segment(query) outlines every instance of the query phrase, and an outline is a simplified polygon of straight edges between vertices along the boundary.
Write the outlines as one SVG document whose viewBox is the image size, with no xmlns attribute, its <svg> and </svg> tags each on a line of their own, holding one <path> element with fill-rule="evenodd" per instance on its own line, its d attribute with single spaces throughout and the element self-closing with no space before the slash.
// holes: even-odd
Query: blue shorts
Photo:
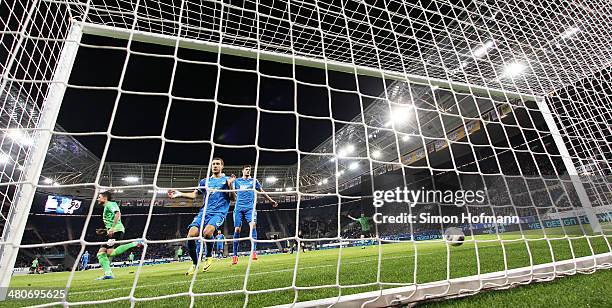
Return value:
<svg viewBox="0 0 612 308">
<path fill-rule="evenodd" d="M 212 225 L 217 229 L 222 225 L 225 219 L 226 214 L 220 213 L 207 213 L 204 215 L 204 208 L 202 208 L 196 216 L 188 227 L 189 228 L 194 227 L 194 226 L 200 229 L 203 223 L 204 226 L 208 225 Z M 202 219 L 203 214 L 205 219 Z"/>
<path fill-rule="evenodd" d="M 233 217 L 234 223 L 234 227 L 237 228 L 242 226 L 243 217 L 248 223 L 252 222 L 256 222 L 257 216 L 256 211 L 252 208 L 235 208 L 234 211 Z"/>
<path fill-rule="evenodd" d="M 223 250 L 223 247 L 225 246 L 221 245 L 218 244 L 216 248 L 218 249 L 216 250 Z"/>
</svg>

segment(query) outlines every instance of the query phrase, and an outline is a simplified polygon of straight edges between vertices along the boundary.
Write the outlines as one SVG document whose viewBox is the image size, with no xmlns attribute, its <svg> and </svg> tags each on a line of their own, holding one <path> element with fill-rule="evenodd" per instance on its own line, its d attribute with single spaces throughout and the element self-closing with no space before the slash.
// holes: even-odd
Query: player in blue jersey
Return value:
<svg viewBox="0 0 612 308">
<path fill-rule="evenodd" d="M 188 237 L 198 237 L 201 230 L 205 239 L 213 240 L 215 230 L 222 225 L 227 215 L 230 205 L 230 201 L 235 198 L 234 192 L 229 192 L 233 187 L 235 176 L 228 177 L 223 174 L 224 161 L 220 158 L 213 158 L 211 167 L 213 176 L 199 180 L 198 189 L 188 193 L 172 190 L 168 191 L 168 195 L 171 199 L 180 197 L 191 199 L 196 199 L 199 193 L 204 195 L 204 202 L 202 207 L 189 226 Z M 187 240 L 188 253 L 192 260 L 193 264 L 185 275 L 192 275 L 195 271 L 197 267 L 199 254 L 197 245 L 200 241 L 192 240 Z M 206 260 L 203 269 L 204 272 L 208 271 L 212 263 L 212 255 L 213 241 L 206 241 Z M 204 226 L 203 230 L 200 229 Z"/>
<path fill-rule="evenodd" d="M 216 257 L 220 259 L 221 258 L 223 257 L 224 242 L 225 238 L 221 231 L 222 230 L 217 230 L 217 236 L 215 237 L 216 241 Z"/>
<path fill-rule="evenodd" d="M 83 255 L 82 254 L 81 263 L 81 270 L 86 270 L 88 266 L 89 259 L 89 255 L 90 256 L 88 251 L 85 251 Z"/>
<path fill-rule="evenodd" d="M 238 237 L 239 239 L 243 219 L 247 221 L 251 229 L 251 235 L 254 240 L 257 240 L 256 221 L 256 213 L 255 209 L 256 199 L 255 190 L 259 191 L 275 208 L 278 204 L 263 191 L 260 182 L 250 176 L 251 170 L 251 165 L 244 165 L 242 169 L 242 177 L 236 179 L 233 186 L 237 189 L 236 194 L 236 202 L 233 216 L 235 228 L 233 246 L 233 255 L 232 264 L 237 264 L 238 260 Z M 256 243 L 253 241 L 252 254 L 252 259 L 257 261 L 256 247 Z"/>
</svg>

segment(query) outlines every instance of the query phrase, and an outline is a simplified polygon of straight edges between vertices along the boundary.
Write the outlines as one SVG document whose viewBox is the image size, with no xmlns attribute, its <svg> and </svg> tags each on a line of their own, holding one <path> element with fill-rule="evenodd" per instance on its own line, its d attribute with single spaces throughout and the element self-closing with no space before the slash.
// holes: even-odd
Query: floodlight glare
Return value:
<svg viewBox="0 0 612 308">
<path fill-rule="evenodd" d="M 580 28 L 576 27 L 572 27 L 568 29 L 561 35 L 562 40 L 563 39 L 566 39 L 572 36 L 573 36 L 580 31 Z"/>
<path fill-rule="evenodd" d="M 494 41 L 492 40 L 490 40 L 486 42 L 481 46 L 473 50 L 472 54 L 473 52 L 474 57 L 479 58 L 487 54 L 491 48 L 492 49 L 494 46 Z"/>
<path fill-rule="evenodd" d="M 512 62 L 507 65 L 504 70 L 503 75 L 505 77 L 514 77 L 519 75 L 526 69 L 525 65 L 519 62 Z"/>
<path fill-rule="evenodd" d="M 403 106 L 405 107 L 399 107 L 394 109 L 391 114 L 391 121 L 397 125 L 402 124 L 407 122 L 411 113 L 413 109 L 413 107 L 409 106 L 410 107 Z"/>
<path fill-rule="evenodd" d="M 129 183 L 133 183 L 138 182 L 139 178 L 134 176 L 126 176 L 128 177 L 124 177 L 122 180 Z"/>
<path fill-rule="evenodd" d="M 7 155 L 3 153 L 0 153 L 0 164 L 6 164 L 10 161 L 10 157 Z"/>
</svg>

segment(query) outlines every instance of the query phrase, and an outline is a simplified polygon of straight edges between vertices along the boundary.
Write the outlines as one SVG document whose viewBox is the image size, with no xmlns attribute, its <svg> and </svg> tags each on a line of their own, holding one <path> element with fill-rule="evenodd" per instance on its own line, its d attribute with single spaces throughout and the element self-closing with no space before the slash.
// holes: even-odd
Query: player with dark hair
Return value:
<svg viewBox="0 0 612 308">
<path fill-rule="evenodd" d="M 142 240 L 124 244 L 114 248 L 116 240 L 119 240 L 124 236 L 125 228 L 121 221 L 121 215 L 119 207 L 116 202 L 111 201 L 112 195 L 110 191 L 104 191 L 97 196 L 98 204 L 104 206 L 103 214 L 102 216 L 104 225 L 104 229 L 99 229 L 95 232 L 99 235 L 104 236 L 107 240 L 107 244 L 101 246 L 97 254 L 98 260 L 105 274 L 96 280 L 114 279 L 110 265 L 112 257 L 122 254 L 132 248 L 143 245 Z"/>
<path fill-rule="evenodd" d="M 358 223 L 359 223 L 360 227 L 361 235 L 368 238 L 373 236 L 372 235 L 370 229 L 369 219 L 367 218 L 363 212 L 362 212 L 360 217 L 359 218 L 355 218 L 350 215 L 347 215 L 348 218 Z"/>
<path fill-rule="evenodd" d="M 228 177 L 223 174 L 224 163 L 221 158 L 213 158 L 211 168 L 212 176 L 199 180 L 198 189 L 188 193 L 183 193 L 179 191 L 173 190 L 168 191 L 168 196 L 172 199 L 180 197 L 190 199 L 196 199 L 199 193 L 205 196 L 202 208 L 190 224 L 187 237 L 199 237 L 201 226 L 204 226 L 202 233 L 205 239 L 209 240 L 213 240 L 215 230 L 222 225 L 227 215 L 230 205 L 230 201 L 236 196 L 231 192 L 218 191 L 220 190 L 232 190 L 235 176 Z M 192 260 L 193 264 L 185 275 L 192 275 L 195 271 L 198 265 L 198 245 L 199 241 L 193 240 L 187 240 L 188 253 Z M 212 255 L 213 241 L 206 241 L 206 260 L 202 270 L 207 272 L 212 264 Z"/>
<path fill-rule="evenodd" d="M 236 201 L 233 218 L 235 230 L 234 230 L 233 253 L 232 264 L 237 264 L 238 260 L 238 237 L 239 239 L 243 219 L 248 222 L 251 230 L 251 235 L 254 240 L 257 240 L 256 219 L 257 217 L 255 208 L 256 200 L 255 190 L 259 191 L 275 208 L 278 203 L 268 196 L 264 191 L 259 181 L 251 177 L 251 165 L 244 165 L 242 169 L 242 177 L 236 179 L 235 184 L 236 189 L 241 189 L 236 192 Z M 257 261 L 256 247 L 256 243 L 253 241 L 252 254 L 252 259 Z"/>
<path fill-rule="evenodd" d="M 39 263 L 38 256 L 36 256 L 33 260 L 31 264 L 30 271 L 30 273 L 34 274 L 35 273 L 39 273 Z"/>
</svg>

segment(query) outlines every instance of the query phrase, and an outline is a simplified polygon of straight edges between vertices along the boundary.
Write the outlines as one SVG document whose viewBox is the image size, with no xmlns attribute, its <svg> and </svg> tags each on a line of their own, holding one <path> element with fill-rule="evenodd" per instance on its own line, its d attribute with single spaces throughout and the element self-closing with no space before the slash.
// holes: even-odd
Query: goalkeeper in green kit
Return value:
<svg viewBox="0 0 612 308">
<path fill-rule="evenodd" d="M 103 214 L 102 216 L 105 228 L 97 230 L 96 233 L 109 241 L 100 248 L 97 254 L 98 260 L 105 274 L 96 280 L 114 279 L 110 265 L 112 257 L 122 254 L 132 248 L 143 245 L 143 241 L 137 241 L 121 245 L 115 248 L 115 241 L 121 239 L 125 232 L 125 228 L 121 221 L 121 215 L 118 203 L 111 201 L 113 195 L 108 191 L 98 194 L 98 204 L 104 206 Z"/>
<path fill-rule="evenodd" d="M 361 228 L 361 236 L 364 237 L 368 238 L 372 237 L 371 229 L 370 227 L 369 220 L 365 215 L 362 211 L 360 218 L 355 218 L 350 215 L 347 215 L 348 218 L 359 223 L 359 224 Z"/>
</svg>

